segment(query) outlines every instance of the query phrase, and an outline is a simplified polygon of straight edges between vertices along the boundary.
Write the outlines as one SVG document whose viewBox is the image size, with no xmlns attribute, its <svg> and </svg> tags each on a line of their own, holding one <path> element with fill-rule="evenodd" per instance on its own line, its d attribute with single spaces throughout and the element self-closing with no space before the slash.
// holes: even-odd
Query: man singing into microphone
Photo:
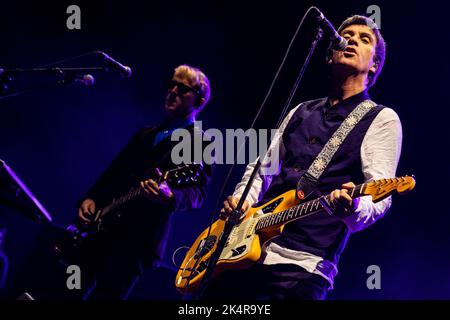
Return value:
<svg viewBox="0 0 450 320">
<path fill-rule="evenodd" d="M 198 113 L 204 108 L 210 97 L 210 82 L 201 70 L 185 65 L 177 67 L 169 84 L 165 105 L 166 121 L 160 125 L 140 130 L 115 159 L 110 166 L 99 178 L 80 203 L 79 218 L 89 224 L 97 210 L 107 205 L 115 198 L 124 194 L 132 187 L 140 184 L 144 195 L 128 203 L 119 210 L 120 216 L 114 225 L 106 226 L 105 232 L 99 232 L 85 254 L 85 264 L 81 266 L 84 279 L 90 287 L 86 299 L 126 299 L 144 267 L 154 264 L 162 258 L 170 227 L 173 212 L 193 209 L 201 206 L 206 196 L 206 188 L 211 176 L 211 167 L 205 164 L 198 173 L 198 182 L 178 189 L 172 188 L 165 182 L 159 183 L 155 181 L 158 174 L 176 168 L 171 157 L 171 150 L 177 142 L 171 140 L 171 133 L 178 128 L 185 128 L 193 135 L 198 129 L 194 128 L 194 122 Z"/>
<path fill-rule="evenodd" d="M 351 233 L 364 229 L 383 216 L 391 205 L 391 197 L 375 204 L 371 201 L 371 197 L 351 198 L 347 189 L 369 180 L 394 177 L 401 151 L 402 131 L 400 120 L 392 109 L 372 103 L 372 108 L 359 120 L 344 140 L 337 142 L 339 148 L 323 171 L 315 187 L 316 192 L 323 195 L 330 194 L 331 200 L 329 213 L 323 210 L 301 219 L 288 223 L 280 236 L 271 240 L 263 250 L 262 257 L 258 263 L 248 269 L 224 272 L 212 281 L 206 290 L 205 298 L 214 299 L 225 298 L 274 299 L 325 299 L 328 290 L 332 288 L 339 258 Z M 379 30 L 372 20 L 362 16 L 352 16 L 343 22 L 337 32 L 349 42 L 345 51 L 329 50 L 328 63 L 331 69 L 331 89 L 328 97 L 302 103 L 291 111 L 280 126 L 280 136 L 273 141 L 268 152 L 278 152 L 281 163 L 279 173 L 266 176 L 260 169 L 244 204 L 243 211 L 260 200 L 265 201 L 285 192 L 297 188 L 297 184 L 306 173 L 324 146 L 343 121 L 349 121 L 348 115 L 363 102 L 369 99 L 368 90 L 375 82 L 382 69 L 385 58 L 385 42 Z M 224 203 L 222 215 L 226 218 L 236 206 L 254 167 L 254 163 L 249 164 L 241 181 Z"/>
</svg>

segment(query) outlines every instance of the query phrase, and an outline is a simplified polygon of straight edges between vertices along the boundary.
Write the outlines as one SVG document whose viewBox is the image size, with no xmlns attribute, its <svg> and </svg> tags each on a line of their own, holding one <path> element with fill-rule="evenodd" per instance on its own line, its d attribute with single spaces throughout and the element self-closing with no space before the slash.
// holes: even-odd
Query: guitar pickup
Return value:
<svg viewBox="0 0 450 320">
<path fill-rule="evenodd" d="M 232 252 L 232 257 L 234 257 L 243 253 L 246 249 L 246 245 L 243 245 L 241 246 L 231 250 Z"/>
</svg>

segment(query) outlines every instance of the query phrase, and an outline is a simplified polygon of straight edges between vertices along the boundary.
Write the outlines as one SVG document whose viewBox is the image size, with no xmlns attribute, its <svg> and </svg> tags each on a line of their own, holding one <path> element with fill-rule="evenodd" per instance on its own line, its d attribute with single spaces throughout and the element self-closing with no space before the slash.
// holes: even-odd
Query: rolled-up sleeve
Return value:
<svg viewBox="0 0 450 320">
<path fill-rule="evenodd" d="M 396 176 L 396 172 L 401 152 L 402 138 L 402 128 L 400 120 L 395 111 L 389 108 L 383 108 L 379 113 L 370 126 L 363 140 L 361 147 L 361 156 L 362 170 L 366 182 L 384 178 L 392 178 Z M 357 232 L 369 226 L 385 215 L 392 203 L 392 198 L 390 197 L 376 203 L 373 202 L 371 196 L 360 197 L 357 208 L 353 214 L 343 219 L 351 232 Z"/>
</svg>

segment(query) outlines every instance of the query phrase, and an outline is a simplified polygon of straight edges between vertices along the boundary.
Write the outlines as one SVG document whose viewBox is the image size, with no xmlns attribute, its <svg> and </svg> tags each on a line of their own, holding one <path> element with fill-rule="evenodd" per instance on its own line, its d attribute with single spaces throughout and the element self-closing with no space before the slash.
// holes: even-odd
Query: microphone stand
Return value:
<svg viewBox="0 0 450 320">
<path fill-rule="evenodd" d="M 230 234 L 235 225 L 239 222 L 241 214 L 240 212 L 251 188 L 254 180 L 262 164 L 260 156 L 257 162 L 248 181 L 239 201 L 236 208 L 232 212 L 225 224 L 224 229 L 219 239 L 215 250 L 210 257 L 204 276 L 202 278 L 198 288 L 194 295 L 194 299 L 201 299 L 204 294 L 207 287 L 213 274 L 214 269 L 224 248 Z M 323 35 L 323 31 L 321 27 L 317 27 L 315 36 L 308 53 L 288 98 L 285 105 L 289 106 L 297 90 L 306 69 L 310 62 L 310 60 L 319 42 Z M 267 153 L 267 149 L 262 157 L 263 159 Z M 279 124 L 283 119 L 279 119 Z"/>
<path fill-rule="evenodd" d="M 88 76 L 87 72 L 106 72 L 110 69 L 106 67 L 39 67 L 35 68 L 26 68 L 0 69 L 0 99 L 18 95 L 22 92 L 8 93 L 10 89 L 10 85 L 14 80 L 15 77 L 20 74 L 49 74 L 58 77 L 57 84 L 69 84 L 77 81 L 77 80 L 82 82 L 83 76 Z M 86 81 L 85 85 L 90 85 L 94 83 L 94 78 L 90 75 L 90 81 Z M 37 89 L 38 87 L 32 88 Z"/>
<path fill-rule="evenodd" d="M 4 203 L 13 209 L 20 211 L 32 218 L 33 221 L 38 222 L 43 222 L 48 223 L 52 222 L 52 217 L 50 214 L 11 168 L 4 161 L 0 159 L 0 181 L 4 186 L 4 190 L 0 190 L 0 203 Z M 22 196 L 27 199 L 28 203 L 26 204 L 20 203 L 19 196 Z"/>
</svg>

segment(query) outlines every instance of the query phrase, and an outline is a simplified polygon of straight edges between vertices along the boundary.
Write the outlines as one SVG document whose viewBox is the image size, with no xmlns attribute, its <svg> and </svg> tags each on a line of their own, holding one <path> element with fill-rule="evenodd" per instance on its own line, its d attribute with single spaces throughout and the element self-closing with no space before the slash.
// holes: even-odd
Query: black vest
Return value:
<svg viewBox="0 0 450 320">
<path fill-rule="evenodd" d="M 280 173 L 274 177 L 267 191 L 264 195 L 263 200 L 268 200 L 282 193 L 295 188 L 300 177 L 306 171 L 332 135 L 351 111 L 360 103 L 370 97 L 365 91 L 341 102 L 331 107 L 326 98 L 306 102 L 294 113 L 285 130 L 282 137 L 286 152 Z M 308 252 L 333 262 L 337 263 L 348 239 L 350 233 L 346 225 L 339 219 L 322 211 L 287 224 L 281 236 L 272 241 L 289 249 Z M 362 170 L 360 148 L 365 135 L 373 120 L 384 107 L 376 106 L 367 113 L 349 134 L 336 153 L 320 178 L 317 188 L 321 194 L 328 194 L 335 189 L 340 189 L 342 184 L 350 181 L 359 184 L 365 182 Z"/>
</svg>

